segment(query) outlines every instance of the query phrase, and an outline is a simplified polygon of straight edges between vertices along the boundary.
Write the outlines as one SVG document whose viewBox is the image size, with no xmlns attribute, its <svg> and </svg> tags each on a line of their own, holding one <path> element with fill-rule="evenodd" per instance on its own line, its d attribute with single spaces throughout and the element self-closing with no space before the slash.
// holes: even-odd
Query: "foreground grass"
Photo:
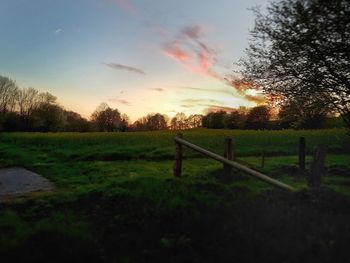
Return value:
<svg viewBox="0 0 350 263">
<path fill-rule="evenodd" d="M 349 140 L 342 129 L 315 131 L 234 131 L 197 129 L 183 132 L 186 139 L 220 154 L 223 148 L 223 139 L 228 136 L 235 137 L 237 157 L 239 161 L 292 185 L 301 191 L 292 194 L 277 191 L 266 184 L 238 173 L 234 181 L 220 181 L 222 165 L 189 151 L 185 152 L 183 179 L 172 178 L 175 132 L 107 133 L 79 133 L 33 134 L 26 133 L 0 134 L 0 166 L 22 166 L 39 173 L 53 181 L 57 187 L 56 192 L 35 194 L 14 200 L 0 206 L 0 252 L 6 260 L 16 262 L 33 262 L 56 261 L 143 262 L 158 261 L 179 262 L 225 262 L 230 261 L 247 262 L 260 261 L 295 262 L 319 260 L 317 262 L 343 261 L 346 244 L 350 241 L 350 205 L 348 196 L 350 192 L 350 169 Z M 328 146 L 327 166 L 328 174 L 323 180 L 326 188 L 316 193 L 307 192 L 305 178 L 296 167 L 296 149 L 299 136 L 306 137 L 309 155 L 315 145 L 324 144 Z M 265 151 L 265 166 L 261 167 L 261 151 Z M 308 155 L 307 166 L 311 162 Z"/>
</svg>

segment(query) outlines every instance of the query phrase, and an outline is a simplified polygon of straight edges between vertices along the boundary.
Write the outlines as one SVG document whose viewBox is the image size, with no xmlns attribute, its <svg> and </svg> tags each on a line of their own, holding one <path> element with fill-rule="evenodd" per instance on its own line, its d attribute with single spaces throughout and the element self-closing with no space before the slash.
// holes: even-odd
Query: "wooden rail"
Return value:
<svg viewBox="0 0 350 263">
<path fill-rule="evenodd" d="M 289 191 L 294 191 L 296 190 L 292 187 L 279 181 L 272 178 L 250 168 L 234 161 L 225 158 L 221 156 L 191 143 L 183 139 L 182 135 L 178 135 L 175 139 L 176 145 L 176 152 L 174 170 L 174 175 L 180 178 L 182 167 L 182 145 L 187 147 L 206 156 L 216 160 L 223 163 L 224 165 L 233 167 L 254 177 L 267 183 L 279 188 Z"/>
</svg>

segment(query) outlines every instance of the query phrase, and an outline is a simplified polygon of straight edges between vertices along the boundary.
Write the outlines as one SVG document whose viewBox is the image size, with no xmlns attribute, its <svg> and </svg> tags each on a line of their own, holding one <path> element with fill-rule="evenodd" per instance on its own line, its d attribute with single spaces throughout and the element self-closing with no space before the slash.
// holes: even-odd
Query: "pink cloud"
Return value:
<svg viewBox="0 0 350 263">
<path fill-rule="evenodd" d="M 167 42 L 163 47 L 163 51 L 166 56 L 171 58 L 180 63 L 192 72 L 198 73 L 206 75 L 213 77 L 217 77 L 217 75 L 214 71 L 213 68 L 216 62 L 216 52 L 201 40 L 204 31 L 202 27 L 195 25 L 196 26 L 187 27 L 180 31 L 180 33 L 176 36 L 174 36 L 172 40 Z"/>
<path fill-rule="evenodd" d="M 182 48 L 179 44 L 175 43 L 170 43 L 164 47 L 164 51 L 167 56 L 174 59 L 175 60 L 183 62 L 185 62 L 189 59 L 190 55 L 184 50 Z"/>
<path fill-rule="evenodd" d="M 220 81 L 233 88 L 248 101 L 251 101 L 257 104 L 262 104 L 266 102 L 264 95 L 262 94 L 253 95 L 247 94 L 247 91 L 253 87 L 252 84 L 244 81 L 239 78 L 232 76 L 227 77 L 219 75 L 214 68 L 217 61 L 216 50 L 206 43 L 203 37 L 205 31 L 203 27 L 198 25 L 190 26 L 183 29 L 162 47 L 165 55 L 181 64 L 188 70 L 194 73 L 202 74 L 219 80 Z"/>
</svg>

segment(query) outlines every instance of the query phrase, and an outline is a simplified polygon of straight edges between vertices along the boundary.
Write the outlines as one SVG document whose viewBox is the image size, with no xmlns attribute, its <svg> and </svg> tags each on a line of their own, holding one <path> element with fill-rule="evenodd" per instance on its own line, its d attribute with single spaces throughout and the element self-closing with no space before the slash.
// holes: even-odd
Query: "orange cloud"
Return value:
<svg viewBox="0 0 350 263">
<path fill-rule="evenodd" d="M 243 80 L 239 78 L 235 78 L 229 79 L 225 78 L 226 83 L 236 89 L 239 93 L 243 93 L 249 89 L 252 88 L 252 84 L 248 82 L 244 81 Z"/>
<path fill-rule="evenodd" d="M 256 94 L 258 95 L 253 95 L 247 94 L 247 91 L 253 89 L 253 84 L 249 82 L 245 81 L 240 78 L 234 77 L 231 78 L 233 79 L 224 78 L 225 83 L 228 85 L 232 86 L 239 94 L 243 95 L 246 100 L 256 103 L 258 105 L 264 104 L 266 103 L 266 99 L 264 95 L 260 93 Z"/>
<path fill-rule="evenodd" d="M 245 94 L 244 98 L 257 104 L 258 105 L 265 104 L 266 102 L 266 98 L 262 95 L 256 95 L 256 96 Z"/>
<path fill-rule="evenodd" d="M 235 108 L 222 106 L 212 105 L 208 105 L 208 109 L 207 107 L 204 111 L 205 115 L 206 114 L 213 112 L 224 111 L 229 113 L 232 112 L 237 111 L 237 109 Z"/>
</svg>

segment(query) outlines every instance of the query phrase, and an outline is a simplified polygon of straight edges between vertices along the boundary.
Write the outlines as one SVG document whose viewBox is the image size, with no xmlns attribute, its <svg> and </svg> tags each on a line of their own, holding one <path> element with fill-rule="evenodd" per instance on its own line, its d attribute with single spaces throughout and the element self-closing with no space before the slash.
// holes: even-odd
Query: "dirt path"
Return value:
<svg viewBox="0 0 350 263">
<path fill-rule="evenodd" d="M 12 197 L 29 193 L 41 191 L 48 191 L 53 190 L 54 186 L 50 181 L 43 177 L 37 174 L 20 167 L 10 168 L 0 169 L 0 201 L 5 198 Z"/>
</svg>

